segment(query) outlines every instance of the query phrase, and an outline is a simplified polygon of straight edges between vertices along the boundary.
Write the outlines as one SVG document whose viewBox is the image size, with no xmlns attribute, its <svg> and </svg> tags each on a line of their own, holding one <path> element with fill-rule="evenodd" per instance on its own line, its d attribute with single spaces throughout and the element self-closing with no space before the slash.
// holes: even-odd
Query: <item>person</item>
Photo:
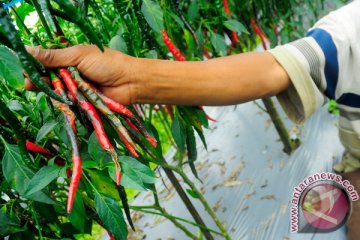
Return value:
<svg viewBox="0 0 360 240">
<path fill-rule="evenodd" d="M 136 58 L 107 48 L 103 53 L 97 47 L 90 45 L 81 45 L 59 50 L 45 50 L 38 48 L 28 47 L 28 51 L 47 67 L 57 67 L 76 66 L 87 79 L 97 84 L 102 92 L 109 97 L 124 104 L 150 103 L 217 106 L 235 104 L 275 95 L 291 120 L 301 124 L 328 99 L 335 99 L 340 109 L 339 136 L 346 150 L 341 163 L 335 166 L 336 170 L 348 178 L 359 192 L 360 189 L 360 75 L 357 70 L 360 65 L 360 1 L 356 0 L 320 19 L 309 31 L 306 37 L 261 53 L 253 52 L 218 58 L 200 62 L 182 62 Z M 360 230 L 356 227 L 360 222 L 360 204 L 358 200 L 353 206 L 353 212 L 348 223 L 348 236 L 350 240 L 360 239 Z M 26 89 L 33 89 L 31 82 L 26 81 Z"/>
</svg>

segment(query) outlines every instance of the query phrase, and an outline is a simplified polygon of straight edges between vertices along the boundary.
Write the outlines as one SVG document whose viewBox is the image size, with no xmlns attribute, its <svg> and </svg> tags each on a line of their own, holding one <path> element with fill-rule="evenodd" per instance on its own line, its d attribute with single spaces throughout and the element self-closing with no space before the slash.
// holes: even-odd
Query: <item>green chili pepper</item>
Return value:
<svg viewBox="0 0 360 240">
<path fill-rule="evenodd" d="M 134 227 L 130 212 L 130 209 L 128 203 L 127 195 L 124 187 L 120 185 L 120 186 L 117 187 L 117 190 L 122 203 L 123 208 L 125 212 L 128 222 L 131 227 L 133 231 L 135 231 L 135 227 Z"/>
<path fill-rule="evenodd" d="M 50 2 L 49 4 L 48 0 L 38 0 L 38 2 L 43 13 L 43 15 L 46 20 L 49 24 L 53 32 L 57 32 L 57 28 L 52 16 L 50 12 L 49 6 Z"/>
<path fill-rule="evenodd" d="M 36 11 L 43 26 L 49 38 L 49 39 L 53 39 L 53 36 L 51 31 L 48 25 L 48 24 L 47 20 L 44 14 L 46 14 L 44 10 L 40 5 L 42 0 L 31 0 L 32 5 L 34 6 Z"/>
<path fill-rule="evenodd" d="M 106 26 L 105 20 L 101 11 L 98 4 L 94 1 L 89 1 L 89 4 L 93 10 L 96 16 L 100 23 L 101 27 L 101 31 L 104 38 L 108 43 L 110 38 L 109 32 Z"/>
<path fill-rule="evenodd" d="M 7 13 L 5 9 L 0 9 L 0 26 L 3 32 L 6 37 L 11 43 L 12 49 L 16 52 L 23 67 L 28 74 L 33 83 L 41 90 L 46 94 L 54 99 L 67 104 L 71 105 L 72 103 L 66 100 L 59 96 L 44 82 L 39 74 L 36 70 L 33 60 L 32 56 L 27 52 L 19 36 Z"/>
<path fill-rule="evenodd" d="M 199 179 L 195 166 L 194 162 L 196 161 L 197 157 L 196 141 L 195 138 L 194 131 L 192 127 L 187 127 L 186 130 L 186 144 L 188 156 L 189 165 L 192 172 L 197 179 Z"/>
<path fill-rule="evenodd" d="M 26 163 L 30 163 L 31 161 L 29 155 L 29 154 L 26 148 L 25 137 L 25 132 L 24 134 L 23 128 L 20 122 L 13 112 L 6 106 L 5 102 L 0 98 L 0 105 L 1 105 L 0 109 L 0 113 L 7 123 L 12 123 L 8 125 L 11 127 L 11 128 L 17 139 L 17 143 L 19 147 L 21 156 Z"/>
<path fill-rule="evenodd" d="M 68 0 L 55 0 L 66 14 L 71 20 L 71 22 L 75 23 L 82 31 L 88 38 L 91 42 L 95 44 L 103 51 L 104 51 L 103 45 L 101 41 L 93 30 L 93 28 L 89 22 L 82 16 L 82 14 L 79 9 L 78 9 Z"/>
</svg>

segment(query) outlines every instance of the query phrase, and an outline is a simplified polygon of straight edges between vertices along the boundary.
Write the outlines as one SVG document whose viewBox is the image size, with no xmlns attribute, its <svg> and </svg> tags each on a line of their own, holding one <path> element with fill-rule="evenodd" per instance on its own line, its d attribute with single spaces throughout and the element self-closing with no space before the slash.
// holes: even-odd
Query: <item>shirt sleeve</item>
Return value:
<svg viewBox="0 0 360 240">
<path fill-rule="evenodd" d="M 269 51 L 286 71 L 291 81 L 291 86 L 286 90 L 280 93 L 277 97 L 284 110 L 292 121 L 299 123 L 303 122 L 325 102 L 326 98 L 339 100 L 345 93 L 350 91 L 354 85 L 353 66 L 354 54 L 359 53 L 360 29 L 360 0 L 357 0 L 337 10 L 332 12 L 317 22 L 314 27 L 309 30 L 306 37 L 285 45 L 279 46 Z"/>
</svg>

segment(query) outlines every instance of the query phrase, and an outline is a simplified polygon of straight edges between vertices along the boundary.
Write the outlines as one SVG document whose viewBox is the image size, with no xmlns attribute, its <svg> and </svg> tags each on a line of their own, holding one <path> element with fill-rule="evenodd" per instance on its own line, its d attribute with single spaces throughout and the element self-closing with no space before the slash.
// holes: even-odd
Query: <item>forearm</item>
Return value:
<svg viewBox="0 0 360 240">
<path fill-rule="evenodd" d="M 247 53 L 200 62 L 179 62 L 162 60 L 138 59 L 135 62 L 133 71 L 134 75 L 131 84 L 132 103 L 157 103 L 170 104 L 193 105 L 226 105 L 240 103 L 277 94 L 285 89 L 289 86 L 290 82 L 286 73 L 283 69 L 269 53 Z"/>
</svg>

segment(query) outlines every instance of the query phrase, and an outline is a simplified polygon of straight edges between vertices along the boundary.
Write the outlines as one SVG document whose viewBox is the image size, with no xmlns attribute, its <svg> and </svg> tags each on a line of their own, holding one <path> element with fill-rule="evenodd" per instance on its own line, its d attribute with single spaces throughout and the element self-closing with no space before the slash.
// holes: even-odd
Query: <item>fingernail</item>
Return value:
<svg viewBox="0 0 360 240">
<path fill-rule="evenodd" d="M 34 47 L 26 45 L 25 46 L 26 50 L 29 52 L 34 51 Z"/>
</svg>

